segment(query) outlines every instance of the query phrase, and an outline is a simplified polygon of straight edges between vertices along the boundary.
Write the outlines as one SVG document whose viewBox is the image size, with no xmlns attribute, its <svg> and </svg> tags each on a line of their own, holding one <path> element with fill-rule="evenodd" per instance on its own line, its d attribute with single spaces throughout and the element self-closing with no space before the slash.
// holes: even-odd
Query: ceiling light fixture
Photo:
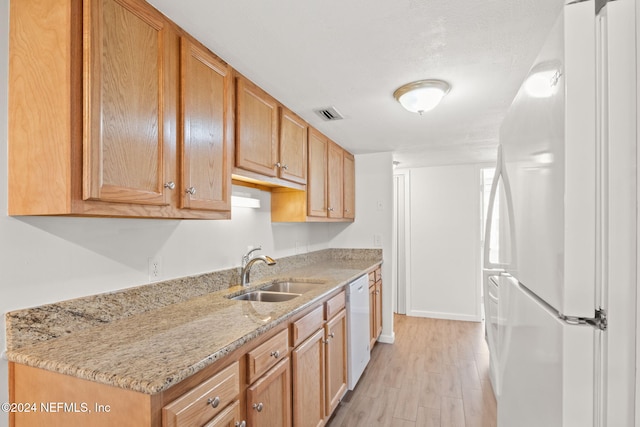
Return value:
<svg viewBox="0 0 640 427">
<path fill-rule="evenodd" d="M 445 95 L 450 91 L 450 85 L 445 81 L 433 79 L 427 79 L 413 82 L 403 85 L 394 92 L 394 98 L 408 111 L 417 113 L 421 115 L 425 112 L 431 110 L 437 106 Z"/>
</svg>

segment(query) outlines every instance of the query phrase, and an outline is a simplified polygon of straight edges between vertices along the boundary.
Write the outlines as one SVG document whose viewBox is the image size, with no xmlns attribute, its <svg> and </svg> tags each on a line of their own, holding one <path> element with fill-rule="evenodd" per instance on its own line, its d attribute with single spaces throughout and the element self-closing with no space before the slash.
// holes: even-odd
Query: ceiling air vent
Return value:
<svg viewBox="0 0 640 427">
<path fill-rule="evenodd" d="M 327 121 L 331 121 L 344 119 L 344 117 L 334 108 L 336 107 L 325 107 L 327 108 L 323 108 L 314 110 L 314 112 L 320 116 L 323 120 Z"/>
</svg>

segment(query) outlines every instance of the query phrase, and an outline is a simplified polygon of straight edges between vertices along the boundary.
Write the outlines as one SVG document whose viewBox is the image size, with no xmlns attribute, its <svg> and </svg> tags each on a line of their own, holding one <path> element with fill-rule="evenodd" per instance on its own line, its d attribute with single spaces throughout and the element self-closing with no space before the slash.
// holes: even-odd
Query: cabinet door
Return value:
<svg viewBox="0 0 640 427">
<path fill-rule="evenodd" d="M 343 217 L 353 219 L 355 218 L 355 164 L 353 155 L 345 151 L 343 159 L 343 170 L 344 174 L 343 178 L 344 182 L 344 195 L 343 193 L 344 201 L 344 210 Z"/>
<path fill-rule="evenodd" d="M 245 78 L 239 77 L 237 80 L 236 117 L 236 163 L 237 167 L 272 177 L 277 177 L 278 133 L 278 104 L 272 97 Z"/>
<path fill-rule="evenodd" d="M 326 348 L 326 416 L 329 417 L 338 405 L 347 388 L 347 330 L 346 311 L 343 310 L 325 324 L 325 332 L 327 341 Z"/>
<path fill-rule="evenodd" d="M 163 124 L 164 78 L 170 74 L 166 72 L 164 56 L 166 23 L 161 14 L 150 7 L 146 2 L 135 0 L 84 0 L 84 89 L 85 93 L 84 116 L 84 160 L 83 199 L 88 200 L 163 205 L 168 203 L 163 186 Z"/>
<path fill-rule="evenodd" d="M 329 142 L 323 135 L 313 129 L 310 129 L 308 146 L 309 148 L 308 171 L 307 198 L 308 207 L 307 212 L 308 216 L 327 217 L 327 164 L 328 148 Z"/>
<path fill-rule="evenodd" d="M 247 389 L 247 425 L 253 427 L 291 427 L 291 395 L 289 358 L 287 357 L 279 363 L 255 383 Z"/>
<path fill-rule="evenodd" d="M 381 334 L 382 330 L 382 281 L 380 280 L 376 282 L 375 289 L 375 337 L 376 341 Z"/>
<path fill-rule="evenodd" d="M 375 284 L 370 286 L 369 287 L 369 292 L 370 314 L 370 325 L 369 329 L 370 339 L 370 349 L 373 349 L 377 339 L 376 332 L 377 334 L 376 306 L 377 308 L 376 299 L 376 293 Z"/>
<path fill-rule="evenodd" d="M 343 149 L 335 143 L 330 143 L 328 150 L 328 216 L 331 218 L 343 218 Z"/>
<path fill-rule="evenodd" d="M 180 139 L 181 165 L 181 183 L 177 190 L 181 192 L 180 208 L 218 210 L 230 210 L 230 197 L 231 177 L 229 166 L 230 133 L 232 128 L 230 82 L 231 76 L 229 66 L 200 46 L 183 36 L 181 43 L 181 96 L 182 134 Z"/>
<path fill-rule="evenodd" d="M 287 109 L 281 107 L 280 126 L 279 163 L 280 163 L 279 174 L 280 178 L 305 185 L 307 181 L 307 144 L 308 126 L 302 119 Z"/>
<path fill-rule="evenodd" d="M 324 329 L 320 329 L 310 337 L 292 352 L 293 380 L 293 424 L 297 427 L 317 427 L 323 425 L 325 416 L 325 386 Z"/>
</svg>

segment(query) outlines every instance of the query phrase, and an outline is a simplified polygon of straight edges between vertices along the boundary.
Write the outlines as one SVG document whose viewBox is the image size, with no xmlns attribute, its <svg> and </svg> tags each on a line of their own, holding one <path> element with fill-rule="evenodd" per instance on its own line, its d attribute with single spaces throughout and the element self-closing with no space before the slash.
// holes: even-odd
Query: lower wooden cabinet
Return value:
<svg viewBox="0 0 640 427">
<path fill-rule="evenodd" d="M 318 427 L 324 425 L 325 415 L 325 334 L 324 329 L 318 329 L 315 333 L 291 352 L 293 384 L 293 422 L 295 427 Z"/>
<path fill-rule="evenodd" d="M 198 426 L 202 426 L 220 413 L 220 418 L 213 421 L 217 423 L 208 425 L 223 426 L 228 424 L 221 423 L 221 419 L 227 419 L 231 416 L 226 410 L 228 405 L 237 401 L 240 391 L 239 363 L 236 362 L 164 407 L 162 411 L 163 415 L 163 427 Z M 224 418 L 221 413 L 224 409 Z"/>
<path fill-rule="evenodd" d="M 236 401 L 228 407 L 214 419 L 210 422 L 203 427 L 246 427 L 246 422 L 240 420 L 240 401 Z"/>
<path fill-rule="evenodd" d="M 379 267 L 374 271 L 369 273 L 369 290 L 370 312 L 370 347 L 372 350 L 382 331 L 382 287 L 381 268 Z"/>
<path fill-rule="evenodd" d="M 325 304 L 326 312 L 332 316 L 322 327 L 314 332 L 301 344 L 291 352 L 292 365 L 293 403 L 293 427 L 318 427 L 323 425 L 336 408 L 347 389 L 347 332 L 345 302 L 344 293 L 340 293 Z M 337 313 L 333 312 L 337 308 L 341 309 Z M 311 317 L 307 315 L 300 320 Z"/>
<path fill-rule="evenodd" d="M 237 349 L 230 355 L 159 394 L 150 395 L 10 362 L 9 367 L 9 397 L 12 402 L 82 402 L 90 396 L 92 402 L 107 403 L 111 410 L 103 413 L 9 413 L 10 425 L 17 427 L 37 425 L 63 425 L 67 427 L 95 426 L 176 427 L 316 427 L 324 425 L 338 405 L 347 388 L 347 325 L 345 291 L 340 291 L 318 302 L 290 321 L 253 342 Z"/>
<path fill-rule="evenodd" d="M 291 427 L 291 390 L 290 359 L 287 357 L 282 360 L 273 368 L 247 389 L 246 397 L 247 407 L 246 406 L 247 420 L 247 424 L 252 427 Z"/>
<path fill-rule="evenodd" d="M 347 373 L 347 323 L 346 310 L 342 309 L 336 316 L 329 320 L 325 326 L 326 350 L 326 361 L 325 390 L 326 394 L 325 403 L 325 413 L 328 418 L 336 408 L 347 389 L 348 374 Z"/>
</svg>

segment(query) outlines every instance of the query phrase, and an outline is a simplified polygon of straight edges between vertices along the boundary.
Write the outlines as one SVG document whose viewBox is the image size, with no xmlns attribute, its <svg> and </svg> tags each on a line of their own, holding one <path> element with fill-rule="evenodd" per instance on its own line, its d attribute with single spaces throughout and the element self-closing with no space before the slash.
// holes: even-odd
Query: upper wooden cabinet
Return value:
<svg viewBox="0 0 640 427">
<path fill-rule="evenodd" d="M 329 221 L 350 222 L 355 220 L 355 167 L 354 156 L 313 128 L 309 128 L 308 153 L 308 177 L 306 191 L 299 191 L 283 188 L 276 188 L 272 189 L 271 213 L 273 222 L 296 222 Z"/>
<path fill-rule="evenodd" d="M 281 106 L 273 97 L 242 76 L 238 76 L 236 83 L 236 139 L 235 174 L 241 179 L 243 177 L 264 182 L 271 185 L 291 185 L 296 188 L 303 188 L 307 181 L 307 138 L 308 126 L 306 122 L 285 107 Z"/>
<path fill-rule="evenodd" d="M 327 217 L 328 191 L 327 179 L 328 177 L 328 156 L 329 142 L 326 137 L 313 129 L 309 131 L 309 154 L 308 169 L 309 175 L 306 198 L 306 202 L 308 206 L 308 216 L 323 217 Z"/>
<path fill-rule="evenodd" d="M 219 113 L 221 99 L 229 110 L 232 97 L 216 93 L 226 71 L 218 67 L 216 72 L 222 72 L 218 80 L 202 72 L 204 65 L 193 65 L 193 54 L 181 57 L 187 64 L 180 65 L 180 29 L 143 0 L 31 0 L 11 2 L 9 80 L 9 215 L 66 215 L 225 219 L 230 217 L 228 196 L 220 166 L 230 159 L 222 153 L 232 147 L 223 145 L 216 148 L 215 159 L 207 152 L 207 160 L 193 160 L 203 154 L 195 146 L 202 143 L 201 135 L 193 135 L 193 128 L 184 130 L 191 133 L 184 139 L 183 172 L 178 162 L 177 135 L 181 133 L 179 115 L 179 91 L 183 92 L 185 123 L 204 113 Z M 180 199 L 181 185 L 195 177 L 206 202 Z M 202 127 L 204 133 L 217 128 L 227 119 L 208 115 L 213 120 Z M 204 103 L 195 94 L 200 90 L 215 95 L 215 99 Z"/>
<path fill-rule="evenodd" d="M 192 209 L 230 210 L 231 172 L 229 154 L 232 141 L 233 124 L 232 117 L 232 80 L 230 67 L 196 42 L 184 36 L 181 43 L 181 107 L 182 131 L 180 140 L 181 170 L 180 207 Z"/>
<path fill-rule="evenodd" d="M 236 166 L 240 168 L 270 177 L 277 177 L 278 135 L 278 104 L 276 100 L 253 83 L 239 75 L 237 79 L 236 112 Z"/>
<path fill-rule="evenodd" d="M 169 204 L 163 188 L 164 170 L 163 144 L 164 80 L 171 74 L 166 71 L 164 54 L 167 25 L 162 16 L 153 9 L 132 1 L 105 0 L 101 1 L 85 1 L 84 6 L 84 48 L 83 57 L 85 98 L 84 103 L 84 199 L 161 205 Z"/>
<path fill-rule="evenodd" d="M 306 122 L 285 107 L 280 107 L 280 114 L 279 164 L 278 172 L 280 178 L 300 184 L 307 184 L 307 150 L 308 126 Z"/>
<path fill-rule="evenodd" d="M 329 144 L 328 155 L 328 178 L 327 182 L 328 192 L 328 214 L 329 218 L 343 218 L 343 212 L 343 154 L 344 150 L 336 144 L 332 142 Z"/>
<path fill-rule="evenodd" d="M 346 151 L 343 151 L 343 217 L 347 219 L 355 219 L 355 163 L 354 156 Z"/>
</svg>

